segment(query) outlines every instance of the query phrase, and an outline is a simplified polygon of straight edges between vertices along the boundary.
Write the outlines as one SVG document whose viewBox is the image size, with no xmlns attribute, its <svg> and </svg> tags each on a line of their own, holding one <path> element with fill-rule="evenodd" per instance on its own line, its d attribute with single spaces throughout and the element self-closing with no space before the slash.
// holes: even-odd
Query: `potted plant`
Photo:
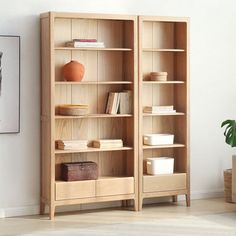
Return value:
<svg viewBox="0 0 236 236">
<path fill-rule="evenodd" d="M 232 147 L 236 147 L 236 120 L 224 120 L 226 121 L 222 122 L 221 127 L 225 127 L 224 135 L 225 137 L 225 142 Z M 226 169 L 228 170 L 224 170 L 224 186 L 225 198 L 226 202 L 232 202 L 232 169 Z"/>
</svg>

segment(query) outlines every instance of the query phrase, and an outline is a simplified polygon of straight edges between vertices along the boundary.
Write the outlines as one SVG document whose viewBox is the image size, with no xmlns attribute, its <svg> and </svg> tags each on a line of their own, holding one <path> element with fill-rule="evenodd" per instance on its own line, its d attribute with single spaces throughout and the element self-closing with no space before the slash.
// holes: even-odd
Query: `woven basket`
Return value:
<svg viewBox="0 0 236 236">
<path fill-rule="evenodd" d="M 225 201 L 231 203 L 232 203 L 232 169 L 226 169 L 228 170 L 224 170 L 224 189 Z"/>
</svg>

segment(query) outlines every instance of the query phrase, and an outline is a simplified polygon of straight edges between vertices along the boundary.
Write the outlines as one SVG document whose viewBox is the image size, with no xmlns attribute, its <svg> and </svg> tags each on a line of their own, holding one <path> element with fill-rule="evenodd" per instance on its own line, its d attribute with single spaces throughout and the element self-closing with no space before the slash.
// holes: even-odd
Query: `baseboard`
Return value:
<svg viewBox="0 0 236 236">
<path fill-rule="evenodd" d="M 39 214 L 39 205 L 33 205 L 31 206 L 27 206 L 11 208 L 0 208 L 0 218 L 31 215 L 35 215 Z M 207 191 L 209 192 L 203 191 L 193 191 L 191 194 L 191 198 L 192 200 L 201 199 L 215 198 L 219 198 L 223 197 L 223 190 L 221 189 L 216 189 L 218 190 Z M 74 210 L 87 209 L 95 209 L 111 207 L 116 207 L 120 205 L 118 202 L 109 202 L 111 203 L 93 204 L 86 204 L 81 207 L 73 207 Z M 162 202 L 166 201 L 166 198 L 162 198 L 158 199 L 157 198 L 153 199 L 148 199 L 143 203 L 149 204 L 151 203 Z M 61 212 L 70 211 L 72 207 L 66 208 L 68 207 L 63 207 L 58 211 Z M 178 200 L 185 200 L 185 196 L 179 196 Z"/>
</svg>

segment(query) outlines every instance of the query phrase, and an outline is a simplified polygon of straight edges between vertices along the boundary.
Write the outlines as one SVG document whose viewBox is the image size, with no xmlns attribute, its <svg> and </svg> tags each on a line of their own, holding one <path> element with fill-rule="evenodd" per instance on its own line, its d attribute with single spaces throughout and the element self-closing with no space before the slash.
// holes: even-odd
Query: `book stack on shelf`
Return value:
<svg viewBox="0 0 236 236">
<path fill-rule="evenodd" d="M 109 92 L 108 97 L 106 109 L 106 114 L 131 114 L 132 112 L 132 95 L 131 91 L 127 90 L 128 91 L 118 92 Z"/>
<path fill-rule="evenodd" d="M 58 140 L 57 139 L 56 144 L 57 149 L 64 150 L 74 150 L 83 149 L 87 149 L 88 145 L 87 147 L 88 141 L 86 140 Z"/>
<path fill-rule="evenodd" d="M 170 105 L 172 106 L 145 106 L 143 110 L 144 113 L 158 114 L 159 113 L 175 113 L 176 111 L 175 109 L 174 111 L 174 106 Z"/>
<path fill-rule="evenodd" d="M 123 147 L 123 141 L 120 139 L 102 139 L 100 140 L 94 140 L 93 143 L 93 147 L 96 148 L 119 148 Z"/>
<path fill-rule="evenodd" d="M 93 48 L 104 48 L 105 46 L 104 42 L 98 42 L 97 39 L 74 39 L 71 41 L 66 43 L 66 47 L 83 48 L 88 48 L 86 47 Z"/>
</svg>

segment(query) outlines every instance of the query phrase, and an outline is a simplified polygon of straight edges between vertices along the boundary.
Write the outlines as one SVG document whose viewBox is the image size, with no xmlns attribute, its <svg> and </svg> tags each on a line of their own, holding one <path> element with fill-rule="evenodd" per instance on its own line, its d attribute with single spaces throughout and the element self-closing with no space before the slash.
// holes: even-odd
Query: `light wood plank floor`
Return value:
<svg viewBox="0 0 236 236">
<path fill-rule="evenodd" d="M 121 209 L 106 209 L 65 213 L 58 213 L 53 221 L 49 221 L 46 216 L 35 216 L 19 217 L 0 219 L 0 235 L 88 235 L 147 235 L 200 235 L 236 235 L 236 204 L 225 203 L 223 199 L 207 199 L 205 200 L 193 200 L 191 207 L 187 208 L 184 201 L 176 203 L 165 203 L 149 205 L 145 206 L 141 212 L 137 212 Z"/>
</svg>

